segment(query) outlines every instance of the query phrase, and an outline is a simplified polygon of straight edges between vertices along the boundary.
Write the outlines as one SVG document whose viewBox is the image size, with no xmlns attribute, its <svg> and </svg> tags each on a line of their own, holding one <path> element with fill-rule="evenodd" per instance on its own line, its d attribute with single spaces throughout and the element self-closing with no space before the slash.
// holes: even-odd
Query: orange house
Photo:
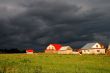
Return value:
<svg viewBox="0 0 110 73">
<path fill-rule="evenodd" d="M 45 51 L 45 53 L 57 53 L 60 49 L 62 46 L 59 44 L 51 44 L 48 46 L 47 47 Z"/>
</svg>

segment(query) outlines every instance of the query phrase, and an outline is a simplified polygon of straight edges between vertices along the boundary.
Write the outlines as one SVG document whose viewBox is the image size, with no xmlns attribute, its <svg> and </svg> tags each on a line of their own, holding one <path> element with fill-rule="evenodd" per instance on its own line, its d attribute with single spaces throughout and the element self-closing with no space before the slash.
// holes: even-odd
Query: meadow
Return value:
<svg viewBox="0 0 110 73">
<path fill-rule="evenodd" d="M 49 54 L 29 54 L 31 55 L 27 54 L 0 54 L 0 73 L 110 73 L 110 56 L 102 55 L 65 55 Z"/>
</svg>

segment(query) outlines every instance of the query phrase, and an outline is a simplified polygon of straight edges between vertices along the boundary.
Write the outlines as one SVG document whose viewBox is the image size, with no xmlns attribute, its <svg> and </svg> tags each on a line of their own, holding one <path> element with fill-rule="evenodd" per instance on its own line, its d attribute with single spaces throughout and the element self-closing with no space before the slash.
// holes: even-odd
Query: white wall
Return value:
<svg viewBox="0 0 110 73">
<path fill-rule="evenodd" d="M 27 54 L 33 54 L 33 52 L 27 52 Z"/>
<path fill-rule="evenodd" d="M 92 54 L 93 53 L 92 49 L 87 49 L 89 50 L 82 50 L 82 54 Z"/>
<path fill-rule="evenodd" d="M 98 43 L 96 43 L 92 48 L 102 48 L 100 44 Z M 98 46 L 99 47 L 97 47 L 97 46 Z"/>
<path fill-rule="evenodd" d="M 105 54 L 105 49 L 89 49 L 87 50 L 83 51 L 85 50 L 82 50 L 82 54 Z M 99 51 L 99 52 L 98 53 L 98 51 Z"/>
<path fill-rule="evenodd" d="M 93 49 L 93 52 L 96 54 L 105 54 L 105 49 Z M 96 51 L 99 50 L 99 52 Z"/>
<path fill-rule="evenodd" d="M 49 50 L 55 50 L 55 47 L 53 45 L 49 45 L 47 48 L 47 50 L 51 49 Z"/>
<path fill-rule="evenodd" d="M 57 52 L 59 53 L 57 54 L 72 54 L 74 52 L 71 50 L 61 50 Z"/>
</svg>

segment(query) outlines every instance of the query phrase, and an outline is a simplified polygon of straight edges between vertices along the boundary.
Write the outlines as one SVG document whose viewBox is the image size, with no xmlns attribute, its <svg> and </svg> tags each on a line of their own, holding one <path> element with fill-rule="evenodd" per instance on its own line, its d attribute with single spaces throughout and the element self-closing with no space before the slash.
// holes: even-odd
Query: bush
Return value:
<svg viewBox="0 0 110 73">
<path fill-rule="evenodd" d="M 107 50 L 106 55 L 109 55 L 110 57 L 110 50 Z"/>
</svg>

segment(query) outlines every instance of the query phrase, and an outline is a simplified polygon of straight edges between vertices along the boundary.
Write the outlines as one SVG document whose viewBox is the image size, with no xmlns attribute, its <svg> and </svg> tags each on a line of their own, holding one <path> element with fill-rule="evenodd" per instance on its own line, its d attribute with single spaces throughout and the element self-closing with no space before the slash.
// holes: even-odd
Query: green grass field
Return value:
<svg viewBox="0 0 110 73">
<path fill-rule="evenodd" d="M 110 57 L 105 55 L 60 55 L 54 54 L 55 55 L 50 54 L 52 55 L 46 54 L 34 54 L 30 55 L 26 54 L 0 54 L 0 73 L 110 73 Z"/>
</svg>

